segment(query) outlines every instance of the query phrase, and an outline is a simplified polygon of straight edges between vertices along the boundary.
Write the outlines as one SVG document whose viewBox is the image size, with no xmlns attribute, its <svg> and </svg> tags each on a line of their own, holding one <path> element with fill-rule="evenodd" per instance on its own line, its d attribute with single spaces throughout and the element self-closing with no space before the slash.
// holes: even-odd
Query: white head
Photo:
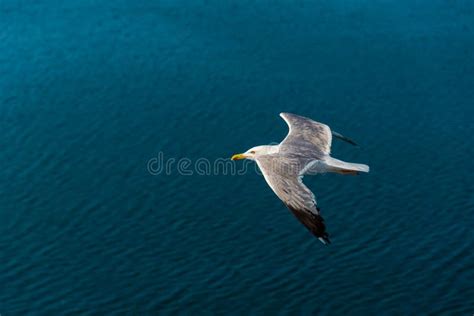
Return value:
<svg viewBox="0 0 474 316">
<path fill-rule="evenodd" d="M 245 153 L 233 155 L 231 159 L 233 160 L 248 159 L 249 159 L 253 160 L 259 156 L 264 155 L 276 153 L 278 150 L 278 146 L 272 145 L 263 145 L 261 146 L 257 146 L 250 149 L 245 152 Z"/>
</svg>

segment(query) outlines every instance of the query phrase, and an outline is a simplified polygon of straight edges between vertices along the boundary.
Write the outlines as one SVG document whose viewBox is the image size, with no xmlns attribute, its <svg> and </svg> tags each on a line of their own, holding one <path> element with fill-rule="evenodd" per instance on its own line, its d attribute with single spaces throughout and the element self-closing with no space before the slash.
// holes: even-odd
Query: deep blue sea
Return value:
<svg viewBox="0 0 474 316">
<path fill-rule="evenodd" d="M 0 0 L 0 315 L 130 315 L 195 314 L 244 315 L 472 315 L 474 311 L 474 2 L 467 0 L 374 1 L 206 0 L 155 1 L 147 0 L 98 1 L 94 0 Z M 333 244 L 325 247 L 295 219 L 254 169 L 239 175 L 220 172 L 202 175 L 194 171 L 197 160 L 213 162 L 259 145 L 282 141 L 288 128 L 278 114 L 285 111 L 310 117 L 359 142 L 358 148 L 334 140 L 332 153 L 338 159 L 369 164 L 372 172 L 357 177 L 328 174 L 304 178 L 307 185 L 314 191 Z M 150 174 L 147 164 L 161 154 L 164 160 L 188 161 L 191 175 L 183 175 L 174 164 L 165 172 Z"/>
</svg>

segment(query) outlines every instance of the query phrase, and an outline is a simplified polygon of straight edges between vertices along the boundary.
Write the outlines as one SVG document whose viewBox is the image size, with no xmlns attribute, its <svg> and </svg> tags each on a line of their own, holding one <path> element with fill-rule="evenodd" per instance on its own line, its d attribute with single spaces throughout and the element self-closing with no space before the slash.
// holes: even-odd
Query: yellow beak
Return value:
<svg viewBox="0 0 474 316">
<path fill-rule="evenodd" d="M 247 157 L 243 154 L 236 154 L 232 156 L 231 159 L 232 160 L 239 160 L 244 159 Z"/>
</svg>

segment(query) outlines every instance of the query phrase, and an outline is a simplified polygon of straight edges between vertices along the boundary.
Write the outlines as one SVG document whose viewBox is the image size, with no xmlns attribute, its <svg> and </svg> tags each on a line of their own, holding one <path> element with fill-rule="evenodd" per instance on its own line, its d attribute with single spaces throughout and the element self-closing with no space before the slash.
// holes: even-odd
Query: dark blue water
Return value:
<svg viewBox="0 0 474 316">
<path fill-rule="evenodd" d="M 474 4 L 470 1 L 217 1 L 60 1 L 52 0 L 32 1 L 2 0 L 0 6 L 0 315 L 118 314 L 149 315 L 168 313 L 371 315 L 471 315 L 474 311 L 474 162 Z M 306 184 L 315 192 L 333 242 L 327 248 L 302 227 L 256 173 L 182 176 L 173 167 L 170 174 L 150 175 L 146 163 L 162 151 L 164 158 L 215 159 L 283 139 L 288 129 L 277 113 L 284 111 L 311 117 L 360 142 L 360 148 L 334 142 L 333 155 L 344 160 L 370 164 L 371 174 L 355 177 L 328 174 L 304 179 Z"/>
</svg>

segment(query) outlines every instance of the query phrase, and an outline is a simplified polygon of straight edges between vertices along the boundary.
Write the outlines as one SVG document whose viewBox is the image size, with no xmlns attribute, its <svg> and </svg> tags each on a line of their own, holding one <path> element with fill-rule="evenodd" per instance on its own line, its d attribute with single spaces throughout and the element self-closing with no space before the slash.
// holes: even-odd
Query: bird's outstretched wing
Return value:
<svg viewBox="0 0 474 316">
<path fill-rule="evenodd" d="M 289 113 L 281 113 L 280 115 L 289 126 L 289 132 L 285 139 L 280 144 L 280 152 L 298 152 L 310 156 L 322 156 L 330 154 L 332 139 L 331 129 L 326 125 L 301 116 Z"/>
<path fill-rule="evenodd" d="M 301 156 L 282 156 L 277 154 L 275 155 L 267 155 L 256 158 L 256 161 L 268 184 L 279 198 L 281 199 L 303 225 L 321 241 L 326 244 L 330 242 L 323 219 L 317 206 L 315 198 L 313 194 L 302 182 L 302 176 L 307 165 L 314 161 L 306 158 L 301 158 Z"/>
</svg>

